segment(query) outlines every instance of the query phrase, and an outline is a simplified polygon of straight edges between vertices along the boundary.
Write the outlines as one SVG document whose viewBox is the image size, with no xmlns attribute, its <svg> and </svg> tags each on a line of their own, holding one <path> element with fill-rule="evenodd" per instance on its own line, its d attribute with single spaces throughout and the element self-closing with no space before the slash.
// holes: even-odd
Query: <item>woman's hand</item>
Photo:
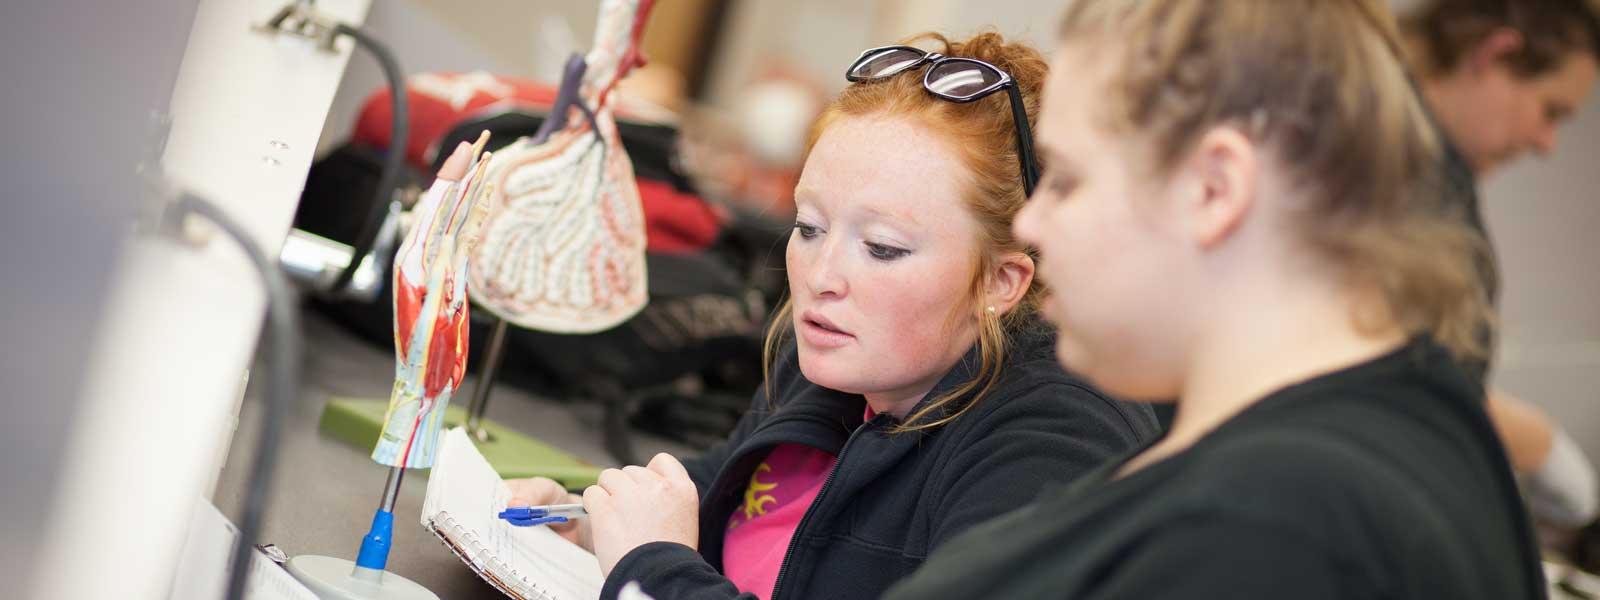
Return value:
<svg viewBox="0 0 1600 600">
<path fill-rule="evenodd" d="M 697 548 L 699 499 L 695 485 L 682 465 L 668 454 L 656 454 L 647 467 L 629 466 L 622 469 L 607 469 L 600 474 L 597 485 L 589 487 L 583 494 L 583 502 L 588 513 L 593 533 L 593 547 L 604 574 L 609 575 L 621 558 L 634 549 L 647 543 L 659 541 L 674 542 L 693 548 Z"/>
<path fill-rule="evenodd" d="M 528 478 L 505 481 L 512 494 L 507 506 L 515 507 L 581 503 L 582 499 L 577 495 L 569 493 L 558 483 L 548 478 Z M 567 540 L 591 552 L 595 551 L 590 530 L 589 519 L 585 518 L 572 519 L 565 523 L 553 523 L 546 526 Z"/>
</svg>

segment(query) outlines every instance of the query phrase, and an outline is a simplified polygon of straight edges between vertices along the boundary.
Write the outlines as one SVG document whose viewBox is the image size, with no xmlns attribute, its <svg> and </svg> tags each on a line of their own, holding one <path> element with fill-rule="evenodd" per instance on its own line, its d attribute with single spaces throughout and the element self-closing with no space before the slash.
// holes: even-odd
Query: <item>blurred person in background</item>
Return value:
<svg viewBox="0 0 1600 600">
<path fill-rule="evenodd" d="M 1556 150 L 1558 129 L 1586 102 L 1595 86 L 1600 55 L 1600 12 L 1590 0 L 1429 0 L 1402 15 L 1400 23 L 1410 66 L 1430 113 L 1443 132 L 1447 206 L 1489 239 L 1478 204 L 1477 181 L 1531 152 L 1544 156 Z M 1600 509 L 1600 494 L 1592 464 L 1568 433 L 1537 407 L 1493 386 L 1487 386 L 1487 407 L 1522 484 L 1532 514 L 1543 525 L 1569 530 L 1594 522 Z M 1500 277 L 1491 246 L 1478 266 L 1491 302 L 1497 302 Z M 1490 363 L 1487 359 L 1469 364 L 1474 378 L 1485 381 Z M 1482 333 L 1492 349 L 1496 337 L 1492 323 Z"/>
</svg>

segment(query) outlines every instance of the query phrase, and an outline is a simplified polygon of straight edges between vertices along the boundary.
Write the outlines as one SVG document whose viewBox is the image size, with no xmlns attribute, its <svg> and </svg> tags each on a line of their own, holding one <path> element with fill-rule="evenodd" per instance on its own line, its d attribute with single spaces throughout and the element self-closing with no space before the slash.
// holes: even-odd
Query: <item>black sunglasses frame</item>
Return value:
<svg viewBox="0 0 1600 600">
<path fill-rule="evenodd" d="M 1039 176 L 1032 141 L 1032 135 L 1020 91 L 1014 79 L 1006 72 L 993 65 L 976 59 L 961 57 L 951 57 L 910 46 L 892 45 L 866 49 L 846 70 L 846 79 L 853 83 L 867 82 L 890 78 L 909 71 L 924 68 L 923 86 L 928 93 L 945 100 L 958 103 L 970 103 L 981 99 L 1001 89 L 1006 90 L 1017 135 L 1016 139 L 1021 172 L 1026 196 L 1031 197 L 1037 184 Z M 934 66 L 950 62 L 969 63 L 999 74 L 999 80 L 973 93 L 965 95 L 955 95 L 936 90 L 933 84 Z M 868 77 L 854 74 L 872 57 L 889 50 L 902 50 L 916 53 L 921 57 L 893 71 Z"/>
</svg>

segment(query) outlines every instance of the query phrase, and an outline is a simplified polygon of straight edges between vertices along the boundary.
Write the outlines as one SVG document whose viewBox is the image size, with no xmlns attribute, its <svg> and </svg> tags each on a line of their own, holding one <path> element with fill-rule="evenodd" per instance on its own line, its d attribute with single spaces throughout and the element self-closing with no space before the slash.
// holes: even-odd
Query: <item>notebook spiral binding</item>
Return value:
<svg viewBox="0 0 1600 600">
<path fill-rule="evenodd" d="M 487 549 L 475 534 L 462 527 L 447 513 L 441 513 L 430 522 L 433 533 L 454 553 L 472 568 L 481 578 L 506 595 L 525 600 L 555 600 L 510 565 L 505 563 Z M 482 559 L 491 564 L 489 569 L 478 568 Z M 514 577 L 515 581 L 508 582 L 501 579 L 501 575 Z M 467 544 L 469 548 L 462 548 L 459 544 Z"/>
</svg>

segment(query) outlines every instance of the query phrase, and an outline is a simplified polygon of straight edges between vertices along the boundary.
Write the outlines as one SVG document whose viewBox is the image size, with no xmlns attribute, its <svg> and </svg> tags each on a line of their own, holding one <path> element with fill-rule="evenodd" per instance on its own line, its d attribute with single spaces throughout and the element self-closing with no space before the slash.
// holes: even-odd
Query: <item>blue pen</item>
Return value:
<svg viewBox="0 0 1600 600">
<path fill-rule="evenodd" d="M 514 526 L 529 526 L 567 522 L 572 519 L 586 517 L 587 513 L 581 504 L 563 504 L 557 505 L 526 507 L 509 507 L 498 514 L 498 518 L 504 519 Z"/>
</svg>

